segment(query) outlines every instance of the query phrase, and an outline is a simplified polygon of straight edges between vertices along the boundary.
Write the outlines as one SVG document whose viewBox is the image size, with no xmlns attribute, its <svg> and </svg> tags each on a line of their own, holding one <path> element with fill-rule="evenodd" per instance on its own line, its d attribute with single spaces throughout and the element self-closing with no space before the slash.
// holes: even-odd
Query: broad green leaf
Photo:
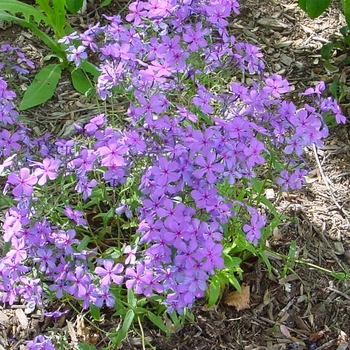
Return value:
<svg viewBox="0 0 350 350">
<path fill-rule="evenodd" d="M 343 10 L 348 27 L 350 27 L 350 0 L 343 0 L 341 1 Z"/>
<path fill-rule="evenodd" d="M 42 21 L 49 25 L 49 19 L 40 11 L 33 6 L 20 1 L 14 0 L 7 0 L 5 1 L 0 1 L 0 11 L 5 11 L 12 14 L 13 15 L 17 15 L 15 14 L 20 13 L 24 16 L 24 21 L 28 23 L 31 23 L 31 18 L 34 18 L 34 21 L 39 25 Z"/>
<path fill-rule="evenodd" d="M 113 339 L 113 342 L 115 346 L 118 346 L 125 337 L 127 334 L 134 319 L 135 315 L 135 314 L 133 310 L 128 310 L 124 319 L 124 320 L 123 324 L 121 328 L 118 332 L 117 336 Z"/>
<path fill-rule="evenodd" d="M 215 275 L 214 275 L 210 283 L 210 285 L 208 293 L 208 305 L 209 307 L 214 306 L 218 299 L 220 295 L 221 288 L 220 286 L 220 282 L 219 278 Z"/>
<path fill-rule="evenodd" d="M 97 81 L 97 79 L 100 75 L 101 73 L 96 67 L 96 66 L 91 63 L 87 61 L 82 61 L 80 67 L 85 71 L 89 73 L 94 77 L 95 81 Z"/>
<path fill-rule="evenodd" d="M 39 105 L 49 100 L 53 95 L 59 80 L 61 76 L 61 64 L 50 64 L 41 70 L 35 77 L 33 82 L 28 88 L 25 93 L 19 107 L 20 110 L 25 110 L 34 106 Z"/>
<path fill-rule="evenodd" d="M 77 68 L 70 72 L 72 73 L 71 74 L 72 82 L 75 89 L 82 94 L 84 94 L 94 87 L 93 86 L 91 82 L 87 76 L 82 69 L 78 68 Z"/>
<path fill-rule="evenodd" d="M 323 45 L 320 51 L 322 58 L 329 60 L 328 59 L 330 58 L 332 51 L 334 47 L 334 44 L 332 43 L 328 43 Z"/>
<path fill-rule="evenodd" d="M 310 18 L 314 19 L 315 18 L 319 16 L 327 9 L 331 2 L 331 0 L 306 0 L 306 11 Z"/>
<path fill-rule="evenodd" d="M 66 0 L 66 6 L 69 12 L 73 14 L 77 14 L 79 10 L 83 7 L 83 4 L 84 0 Z"/>
<path fill-rule="evenodd" d="M 157 315 L 153 313 L 150 311 L 148 311 L 147 314 L 147 316 L 151 322 L 155 325 L 161 330 L 166 333 L 168 333 L 168 329 L 161 318 Z"/>
<path fill-rule="evenodd" d="M 308 0 L 298 0 L 298 4 L 300 8 L 306 12 L 307 11 L 306 6 L 306 1 Z"/>
</svg>

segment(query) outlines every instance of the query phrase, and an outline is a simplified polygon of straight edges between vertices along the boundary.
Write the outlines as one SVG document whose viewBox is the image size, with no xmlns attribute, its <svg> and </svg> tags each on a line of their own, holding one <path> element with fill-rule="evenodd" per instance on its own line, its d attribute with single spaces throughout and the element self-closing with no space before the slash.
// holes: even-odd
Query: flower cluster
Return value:
<svg viewBox="0 0 350 350">
<path fill-rule="evenodd" d="M 28 68 L 33 70 L 35 67 L 34 63 L 29 59 L 20 51 L 18 47 L 14 47 L 9 44 L 2 44 L 0 47 L 0 55 L 2 62 L 0 62 L 0 72 L 2 73 L 3 69 L 7 74 L 7 71 L 11 70 L 11 74 L 28 74 L 29 72 Z"/>
<path fill-rule="evenodd" d="M 99 114 L 83 127 L 76 126 L 77 136 L 71 140 L 55 139 L 49 135 L 33 140 L 28 136 L 26 128 L 16 121 L 17 114 L 11 101 L 15 95 L 7 89 L 6 81 L 0 79 L 1 124 L 14 126 L 0 132 L 0 155 L 6 158 L 1 167 L 0 175 L 7 177 L 4 191 L 15 200 L 7 212 L 3 226 L 5 240 L 11 247 L 0 261 L 0 289 L 2 301 L 12 303 L 19 297 L 29 302 L 41 303 L 44 283 L 57 299 L 71 294 L 86 309 L 92 305 L 113 307 L 120 289 L 124 286 L 146 296 L 162 294 L 169 311 L 181 312 L 205 292 L 207 282 L 216 269 L 224 268 L 223 243 L 230 220 L 240 213 L 241 229 L 249 242 L 257 245 L 267 220 L 248 198 L 235 198 L 223 190 L 228 186 L 250 186 L 268 166 L 271 177 L 284 190 L 302 188 L 307 171 L 303 157 L 304 148 L 313 144 L 322 147 L 322 139 L 328 135 L 328 129 L 323 120 L 323 113 L 332 111 L 340 122 L 344 121 L 336 101 L 322 98 L 323 83 L 306 92 L 315 102 L 298 107 L 281 97 L 290 90 L 288 82 L 279 75 L 265 75 L 262 55 L 254 45 L 237 42 L 228 29 L 228 19 L 232 12 L 238 13 L 238 4 L 235 0 L 175 1 L 152 0 L 131 2 L 125 23 L 120 16 L 107 17 L 108 25 L 92 25 L 83 34 L 73 33 L 59 40 L 67 46 L 68 59 L 78 66 L 92 54 L 100 60 L 97 90 L 101 100 L 122 98 L 130 101 L 125 117 L 127 125 L 117 127 L 111 116 Z M 93 248 L 81 244 L 85 237 L 94 237 L 94 223 L 88 216 L 90 207 L 107 205 L 108 217 L 136 219 L 138 223 L 136 233 L 119 252 L 126 260 L 116 260 L 97 245 Z M 232 73 L 254 74 L 254 83 L 249 86 L 233 80 Z M 137 196 L 131 209 L 131 199 L 119 200 L 132 187 Z M 212 79 L 222 79 L 226 91 L 216 91 Z"/>
</svg>

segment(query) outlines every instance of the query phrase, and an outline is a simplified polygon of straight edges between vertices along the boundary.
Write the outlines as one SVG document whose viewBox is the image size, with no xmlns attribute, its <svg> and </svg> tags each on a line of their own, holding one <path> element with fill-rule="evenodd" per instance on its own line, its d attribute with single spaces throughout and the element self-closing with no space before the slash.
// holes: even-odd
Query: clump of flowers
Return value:
<svg viewBox="0 0 350 350">
<path fill-rule="evenodd" d="M 3 226 L 5 240 L 11 247 L 0 261 L 1 280 L 0 289 L 2 301 L 12 304 L 19 297 L 29 302 L 42 303 L 43 286 L 47 285 L 52 298 L 75 298 L 85 310 L 92 305 L 113 307 L 123 287 L 149 297 L 158 293 L 169 311 L 181 312 L 205 294 L 208 278 L 224 267 L 223 244 L 243 233 L 250 243 L 258 244 L 267 219 L 249 198 L 235 198 L 226 188 L 251 186 L 266 168 L 271 177 L 283 190 L 302 188 L 307 170 L 303 156 L 304 148 L 313 144 L 320 146 L 329 133 L 322 114 L 330 111 L 336 114 L 338 122 L 344 121 L 336 101 L 321 96 L 322 84 L 306 92 L 316 102 L 297 107 L 281 97 L 290 90 L 288 81 L 279 75 L 265 75 L 262 55 L 254 45 L 238 42 L 228 31 L 228 19 L 232 12 L 238 13 L 238 2 L 230 0 L 183 1 L 179 2 L 154 0 L 150 2 L 136 1 L 131 4 L 125 21 L 119 16 L 106 17 L 110 24 L 92 26 L 82 34 L 74 33 L 60 40 L 67 45 L 68 58 L 78 66 L 92 53 L 100 59 L 97 91 L 102 100 L 128 99 L 130 103 L 124 117 L 125 125 L 117 125 L 112 115 L 99 114 L 82 128 L 77 126 L 77 136 L 72 140 L 54 139 L 49 135 L 33 140 L 28 136 L 25 127 L 15 122 L 16 114 L 11 100 L 14 96 L 3 80 L 2 103 L 8 106 L 0 122 L 17 126 L 0 134 L 0 154 L 7 157 L 0 171 L 6 180 L 5 193 L 14 200 L 7 212 Z M 122 239 L 118 225 L 113 226 L 112 221 L 122 222 L 125 218 L 137 226 L 133 233 Z M 233 79 L 239 72 L 254 75 L 254 82 L 250 87 Z M 240 232 L 229 232 L 227 228 L 234 217 L 242 223 Z M 212 79 L 218 79 L 227 89 L 216 89 Z"/>
<path fill-rule="evenodd" d="M 29 73 L 29 69 L 34 69 L 35 67 L 34 63 L 23 54 L 18 47 L 15 47 L 9 44 L 2 44 L 0 47 L 0 55 L 2 62 L 0 62 L 0 74 L 16 75 L 20 74 L 25 75 Z"/>
</svg>

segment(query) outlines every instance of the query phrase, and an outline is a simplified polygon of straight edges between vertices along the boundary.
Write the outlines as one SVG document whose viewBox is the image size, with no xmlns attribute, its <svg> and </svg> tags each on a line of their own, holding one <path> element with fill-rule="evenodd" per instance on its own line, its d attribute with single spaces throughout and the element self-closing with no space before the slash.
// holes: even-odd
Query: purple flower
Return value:
<svg viewBox="0 0 350 350">
<path fill-rule="evenodd" d="M 124 165 L 125 161 L 123 157 L 121 156 L 123 155 L 128 151 L 128 147 L 124 145 L 122 145 L 116 141 L 114 140 L 109 140 L 107 146 L 103 146 L 97 149 L 98 152 L 102 158 L 102 165 L 106 166 L 110 166 L 114 165 L 119 167 Z"/>
<path fill-rule="evenodd" d="M 290 87 L 288 82 L 287 80 L 282 78 L 282 76 L 277 74 L 273 74 L 271 77 L 266 79 L 265 81 L 266 85 L 262 90 L 266 93 L 272 93 L 273 97 L 279 98 L 281 94 L 285 93 L 290 91 Z"/>
<path fill-rule="evenodd" d="M 203 178 L 206 174 L 206 178 L 209 183 L 214 183 L 217 179 L 216 173 L 220 173 L 224 171 L 224 166 L 220 163 L 216 163 L 216 155 L 212 152 L 208 152 L 204 157 L 201 155 L 197 156 L 195 161 L 198 166 L 200 166 L 200 168 L 195 170 L 192 175 L 199 179 Z"/>
<path fill-rule="evenodd" d="M 143 10 L 145 6 L 144 2 L 140 1 L 135 1 L 130 4 L 128 8 L 130 12 L 126 17 L 126 20 L 130 22 L 134 21 L 133 22 L 133 25 L 136 26 L 140 25 L 142 21 L 141 17 L 145 17 L 147 15 L 147 11 L 141 11 Z"/>
<path fill-rule="evenodd" d="M 73 210 L 70 206 L 66 205 L 64 210 L 64 214 L 70 219 L 74 221 L 77 225 L 86 225 L 87 223 L 86 219 L 84 217 L 83 219 L 84 213 L 78 210 Z"/>
<path fill-rule="evenodd" d="M 65 51 L 71 52 L 71 53 L 67 55 L 67 60 L 70 61 L 74 62 L 76 66 L 79 66 L 81 63 L 81 59 L 85 59 L 87 58 L 87 54 L 85 51 L 86 47 L 82 45 L 77 48 L 73 47 L 75 46 L 71 46 Z"/>
<path fill-rule="evenodd" d="M 91 282 L 91 277 L 90 275 L 86 273 L 86 271 L 83 267 L 79 266 L 77 267 L 76 267 L 74 272 L 72 271 L 68 272 L 67 276 L 67 280 L 72 284 L 65 287 L 66 291 L 77 298 L 82 298 L 85 294 L 87 289 Z"/>
<path fill-rule="evenodd" d="M 34 173 L 38 178 L 38 184 L 42 186 L 46 183 L 48 179 L 53 180 L 57 178 L 58 174 L 57 175 L 57 170 L 61 162 L 62 161 L 51 158 L 46 158 L 41 162 L 43 163 L 35 162 L 35 164 L 40 166 L 40 168 L 35 169 Z"/>
<path fill-rule="evenodd" d="M 250 142 L 250 143 L 249 147 L 244 150 L 245 155 L 249 157 L 247 161 L 247 166 L 252 167 L 257 164 L 264 164 L 265 160 L 260 154 L 260 152 L 265 150 L 265 147 L 263 142 L 259 141 L 255 138 L 252 138 Z"/>
<path fill-rule="evenodd" d="M 30 197 L 33 192 L 33 187 L 31 187 L 37 183 L 37 177 L 34 175 L 30 175 L 30 170 L 27 168 L 22 168 L 20 171 L 19 177 L 17 174 L 13 173 L 9 174 L 8 178 L 8 182 L 13 185 L 16 185 L 12 192 L 16 197 L 19 197 L 23 195 Z"/>
<path fill-rule="evenodd" d="M 97 181 L 94 179 L 93 179 L 88 182 L 87 182 L 85 178 L 82 179 L 81 178 L 75 188 L 78 193 L 82 193 L 83 195 L 83 200 L 85 200 L 89 197 L 90 197 L 92 193 L 92 189 L 97 185 Z"/>
<path fill-rule="evenodd" d="M 115 303 L 115 299 L 114 295 L 110 292 L 109 287 L 110 286 L 104 285 L 103 284 L 100 288 L 93 292 L 92 296 L 95 298 L 94 305 L 98 307 L 102 307 L 104 302 L 106 305 L 108 307 L 113 307 Z"/>
<path fill-rule="evenodd" d="M 8 130 L 3 130 L 0 134 L 0 146 L 4 149 L 3 153 L 5 156 L 9 156 L 13 151 L 18 151 L 21 149 L 21 145 L 17 142 L 21 139 L 20 135 L 16 132 L 11 134 Z"/>
<path fill-rule="evenodd" d="M 126 280 L 125 284 L 128 289 L 135 288 L 135 292 L 138 294 L 142 294 L 145 286 L 149 284 L 153 277 L 151 271 L 147 270 L 145 270 L 145 266 L 142 264 L 138 264 L 133 268 L 127 268 L 125 274 L 125 276 L 130 278 Z"/>
<path fill-rule="evenodd" d="M 119 274 L 123 271 L 123 265 L 119 263 L 115 264 L 112 260 L 105 259 L 104 258 L 103 263 L 104 268 L 100 267 L 96 267 L 95 269 L 95 273 L 102 277 L 101 281 L 101 285 L 104 286 L 109 286 L 111 282 L 112 281 L 117 284 L 122 284 L 124 279 L 123 276 L 116 275 Z"/>
<path fill-rule="evenodd" d="M 256 245 L 261 237 L 261 228 L 265 226 L 266 221 L 266 217 L 265 216 L 254 213 L 251 218 L 251 220 L 250 225 L 246 224 L 243 226 L 243 230 L 246 234 L 246 237 L 249 242 L 251 242 Z"/>
<path fill-rule="evenodd" d="M 137 248 L 133 248 L 129 245 L 127 245 L 124 249 L 123 253 L 127 255 L 127 256 L 124 263 L 126 264 L 124 265 L 132 265 L 134 264 L 136 260 L 136 256 Z"/>
<path fill-rule="evenodd" d="M 50 339 L 51 338 L 46 337 L 42 335 L 39 335 L 32 340 L 27 343 L 27 349 L 30 350 L 55 350 L 55 348 Z"/>
<path fill-rule="evenodd" d="M 212 96 L 205 88 L 201 86 L 198 90 L 198 95 L 193 98 L 193 104 L 196 106 L 200 107 L 201 111 L 204 113 L 208 114 L 212 114 L 213 112 L 213 108 L 210 104 L 210 103 Z"/>
<path fill-rule="evenodd" d="M 89 123 L 85 125 L 84 129 L 85 131 L 88 135 L 92 135 L 106 123 L 106 118 L 105 114 L 100 114 L 95 117 L 91 119 Z"/>
</svg>

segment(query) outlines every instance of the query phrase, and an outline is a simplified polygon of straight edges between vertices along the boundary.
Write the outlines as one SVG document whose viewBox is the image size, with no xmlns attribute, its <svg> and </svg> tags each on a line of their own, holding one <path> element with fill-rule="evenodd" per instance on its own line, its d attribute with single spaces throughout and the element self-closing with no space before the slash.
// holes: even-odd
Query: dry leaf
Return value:
<svg viewBox="0 0 350 350">
<path fill-rule="evenodd" d="M 289 330 L 285 325 L 281 324 L 280 326 L 280 330 L 283 335 L 287 338 L 290 339 L 291 337 Z"/>
<path fill-rule="evenodd" d="M 242 284 L 242 294 L 237 291 L 232 292 L 227 295 L 226 296 L 224 300 L 225 303 L 230 306 L 234 306 L 237 310 L 238 311 L 249 308 L 250 307 L 249 303 L 250 299 L 250 289 L 248 285 L 246 284 Z"/>
<path fill-rule="evenodd" d="M 77 344 L 78 342 L 78 341 L 75 329 L 74 328 L 73 323 L 67 320 L 66 320 L 68 331 L 69 334 L 71 338 L 71 341 L 73 344 Z"/>
<path fill-rule="evenodd" d="M 15 312 L 17 318 L 23 329 L 27 329 L 28 327 L 28 319 L 23 310 L 24 309 L 16 309 Z"/>
</svg>

